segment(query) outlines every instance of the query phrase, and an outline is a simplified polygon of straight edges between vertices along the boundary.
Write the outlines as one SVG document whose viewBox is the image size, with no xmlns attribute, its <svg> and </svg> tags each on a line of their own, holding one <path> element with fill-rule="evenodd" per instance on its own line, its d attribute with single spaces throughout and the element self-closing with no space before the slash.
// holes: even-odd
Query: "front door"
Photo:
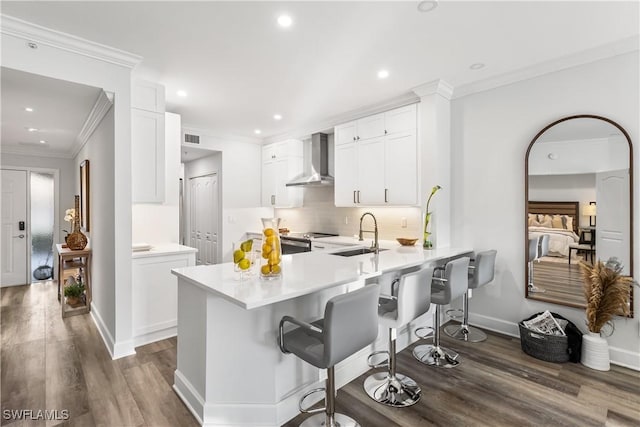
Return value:
<svg viewBox="0 0 640 427">
<path fill-rule="evenodd" d="M 2 169 L 2 203 L 1 207 L 2 215 L 2 229 L 0 238 L 2 247 L 2 269 L 0 287 L 27 284 L 28 261 L 27 242 L 29 241 L 27 233 L 27 172 L 19 170 L 6 170 Z"/>
<path fill-rule="evenodd" d="M 209 265 L 217 263 L 218 243 L 218 209 L 217 205 L 218 201 L 218 184 L 217 177 L 215 174 L 190 179 L 190 228 L 189 232 L 190 236 L 190 246 L 198 249 L 196 256 L 196 265 Z"/>
</svg>

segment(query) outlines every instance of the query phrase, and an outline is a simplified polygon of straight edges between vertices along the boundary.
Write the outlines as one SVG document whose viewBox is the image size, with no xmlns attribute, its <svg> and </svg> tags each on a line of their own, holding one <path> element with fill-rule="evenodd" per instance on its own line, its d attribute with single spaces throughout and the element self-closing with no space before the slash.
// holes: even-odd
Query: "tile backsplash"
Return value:
<svg viewBox="0 0 640 427">
<path fill-rule="evenodd" d="M 346 236 L 358 235 L 360 217 L 366 212 L 372 212 L 377 219 L 379 231 L 379 238 L 383 240 L 393 240 L 398 237 L 415 238 L 420 238 L 421 234 L 422 213 L 418 207 L 364 207 L 360 208 L 336 207 L 334 203 L 334 192 L 333 187 L 309 187 L 304 189 L 304 205 L 300 208 L 285 208 L 275 209 L 275 216 L 282 218 L 281 227 L 286 227 L 293 231 L 300 231 L 331 232 Z M 365 218 L 363 228 L 368 230 L 373 228 L 371 218 Z M 406 221 L 406 228 L 402 223 Z"/>
</svg>

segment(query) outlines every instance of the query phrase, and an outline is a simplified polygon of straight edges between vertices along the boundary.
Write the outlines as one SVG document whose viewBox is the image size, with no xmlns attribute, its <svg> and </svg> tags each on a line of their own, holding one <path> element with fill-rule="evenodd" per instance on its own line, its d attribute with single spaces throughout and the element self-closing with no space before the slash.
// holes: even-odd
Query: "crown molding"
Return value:
<svg viewBox="0 0 640 427">
<path fill-rule="evenodd" d="M 453 93 L 453 99 L 455 99 L 514 83 L 526 80 L 578 66 L 630 53 L 639 50 L 640 40 L 640 36 L 636 35 L 627 38 L 576 53 L 546 61 L 517 70 L 467 84 L 456 86 Z"/>
<path fill-rule="evenodd" d="M 431 82 L 426 83 L 416 87 L 411 90 L 421 98 L 430 95 L 437 94 L 443 97 L 448 100 L 452 99 L 454 88 L 448 83 L 442 79 L 438 79 Z"/>
<path fill-rule="evenodd" d="M 0 149 L 0 156 L 8 154 L 15 155 L 19 155 L 41 157 L 46 157 L 68 159 L 74 158 L 67 152 L 52 150 L 48 149 L 48 147 L 25 147 L 13 145 L 8 146 L 4 145 Z"/>
<path fill-rule="evenodd" d="M 0 17 L 0 33 L 9 35 L 24 39 L 28 42 L 32 42 L 60 49 L 131 69 L 138 65 L 141 61 L 143 57 L 128 52 L 97 43 L 66 33 L 57 31 L 10 16 L 2 14 Z"/>
<path fill-rule="evenodd" d="M 71 158 L 75 157 L 87 142 L 104 117 L 111 108 L 113 104 L 114 94 L 110 92 L 106 92 L 101 90 L 96 100 L 79 133 L 76 137 L 73 146 L 69 149 L 69 154 Z"/>
<path fill-rule="evenodd" d="M 324 120 L 309 124 L 300 128 L 264 138 L 263 143 L 267 144 L 292 138 L 299 139 L 306 137 L 314 133 L 326 130 L 331 129 L 337 125 L 362 118 L 371 115 L 419 102 L 421 100 L 412 92 L 407 92 L 396 97 L 384 100 L 367 106 L 331 116 Z"/>
</svg>

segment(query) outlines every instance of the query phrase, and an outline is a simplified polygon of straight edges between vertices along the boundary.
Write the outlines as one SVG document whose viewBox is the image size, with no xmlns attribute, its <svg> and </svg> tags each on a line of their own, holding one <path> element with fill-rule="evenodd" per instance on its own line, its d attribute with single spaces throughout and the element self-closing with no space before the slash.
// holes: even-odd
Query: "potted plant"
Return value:
<svg viewBox="0 0 640 427">
<path fill-rule="evenodd" d="M 75 307 L 81 304 L 81 298 L 84 293 L 85 289 L 81 276 L 78 276 L 77 279 L 72 276 L 67 281 L 67 283 L 64 288 L 64 295 L 66 298 L 67 304 L 73 307 Z"/>
<path fill-rule="evenodd" d="M 612 316 L 621 315 L 628 315 L 630 310 L 629 303 L 631 288 L 634 280 L 630 277 L 621 275 L 622 265 L 617 258 L 610 258 L 606 264 L 598 260 L 593 266 L 582 261 L 580 265 L 583 279 L 583 287 L 586 300 L 586 321 L 589 333 L 583 336 L 581 362 L 586 366 L 599 370 L 607 371 L 610 367 L 608 343 L 601 335 L 602 329 L 607 323 L 613 327 Z"/>
</svg>

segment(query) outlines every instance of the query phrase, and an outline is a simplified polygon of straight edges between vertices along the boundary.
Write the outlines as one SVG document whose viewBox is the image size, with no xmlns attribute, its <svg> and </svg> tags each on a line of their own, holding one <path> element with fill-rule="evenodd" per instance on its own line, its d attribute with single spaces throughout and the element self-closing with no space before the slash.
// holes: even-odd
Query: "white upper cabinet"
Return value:
<svg viewBox="0 0 640 427">
<path fill-rule="evenodd" d="M 161 203 L 165 201 L 165 112 L 164 87 L 150 82 L 134 81 L 132 88 L 131 128 L 132 194 L 132 202 L 137 203 Z"/>
<path fill-rule="evenodd" d="M 286 183 L 303 174 L 303 146 L 301 141 L 292 139 L 277 143 L 264 146 L 262 150 L 262 185 L 261 198 L 263 206 L 272 207 L 298 207 L 302 206 L 303 201 L 301 188 L 293 187 L 287 187 Z"/>
<path fill-rule="evenodd" d="M 335 206 L 348 206 L 371 205 L 378 206 L 417 205 L 418 176 L 417 163 L 417 105 L 413 104 L 340 125 L 335 128 Z"/>
<path fill-rule="evenodd" d="M 412 104 L 407 106 L 388 111 L 384 113 L 385 117 L 385 134 L 392 134 L 398 132 L 416 129 L 417 115 L 417 104 Z"/>
<path fill-rule="evenodd" d="M 165 113 L 165 91 L 164 86 L 151 82 L 139 80 L 135 80 L 132 85 L 132 92 L 131 107 L 137 109 L 161 113 Z"/>
</svg>

